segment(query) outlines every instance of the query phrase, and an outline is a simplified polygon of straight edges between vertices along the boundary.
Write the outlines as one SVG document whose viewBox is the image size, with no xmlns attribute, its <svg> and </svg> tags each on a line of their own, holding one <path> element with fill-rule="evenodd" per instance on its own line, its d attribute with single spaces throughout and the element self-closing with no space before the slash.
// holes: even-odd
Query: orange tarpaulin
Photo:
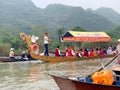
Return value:
<svg viewBox="0 0 120 90">
<path fill-rule="evenodd" d="M 110 42 L 111 39 L 109 35 L 108 35 L 104 32 L 86 32 L 72 31 L 67 31 L 62 37 L 62 42 Z"/>
</svg>

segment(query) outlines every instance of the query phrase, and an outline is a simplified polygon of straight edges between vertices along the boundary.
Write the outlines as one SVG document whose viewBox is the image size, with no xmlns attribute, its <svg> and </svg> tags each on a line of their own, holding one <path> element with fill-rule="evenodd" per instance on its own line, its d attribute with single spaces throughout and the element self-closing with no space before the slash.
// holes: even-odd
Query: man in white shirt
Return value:
<svg viewBox="0 0 120 90">
<path fill-rule="evenodd" d="M 44 55 L 47 56 L 49 56 L 48 49 L 48 45 L 49 41 L 48 37 L 48 33 L 46 33 L 48 32 L 44 33 L 44 43 L 45 51 Z"/>
</svg>

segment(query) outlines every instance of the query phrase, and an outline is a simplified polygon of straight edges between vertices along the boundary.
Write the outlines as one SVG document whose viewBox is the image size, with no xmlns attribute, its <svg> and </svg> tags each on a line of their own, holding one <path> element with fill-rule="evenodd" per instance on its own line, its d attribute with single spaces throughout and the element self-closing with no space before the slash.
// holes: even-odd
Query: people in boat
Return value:
<svg viewBox="0 0 120 90">
<path fill-rule="evenodd" d="M 66 47 L 65 45 L 65 50 L 68 51 L 67 45 Z"/>
<path fill-rule="evenodd" d="M 88 55 L 88 51 L 86 47 L 84 50 L 83 56 L 86 57 L 90 56 Z"/>
<path fill-rule="evenodd" d="M 73 45 L 72 47 L 71 45 L 70 48 L 68 51 L 68 57 L 72 57 L 76 55 L 74 49 Z"/>
<path fill-rule="evenodd" d="M 79 57 L 83 57 L 83 51 L 84 50 L 80 49 L 79 48 L 77 56 Z"/>
<path fill-rule="evenodd" d="M 95 56 L 94 53 L 94 49 L 90 49 L 89 54 L 90 57 L 94 57 Z"/>
<path fill-rule="evenodd" d="M 28 50 L 24 51 L 23 51 L 21 55 L 21 58 L 25 60 L 28 60 L 32 58 Z"/>
<path fill-rule="evenodd" d="M 99 50 L 97 46 L 94 50 L 94 55 L 97 56 L 99 55 Z"/>
<path fill-rule="evenodd" d="M 107 51 L 107 55 L 112 55 L 113 53 L 112 48 L 110 47 L 108 47 Z"/>
<path fill-rule="evenodd" d="M 118 39 L 118 44 L 116 48 L 116 52 L 118 56 L 117 59 L 117 63 L 119 63 L 120 65 L 120 39 Z"/>
<path fill-rule="evenodd" d="M 68 57 L 68 49 L 66 49 L 65 52 L 64 56 L 67 57 Z"/>
<path fill-rule="evenodd" d="M 61 47 L 57 46 L 55 51 L 55 55 L 56 57 L 60 57 L 61 55 L 60 48 Z"/>
<path fill-rule="evenodd" d="M 44 32 L 44 45 L 45 51 L 44 55 L 47 56 L 49 56 L 48 49 L 48 45 L 50 40 L 51 41 L 48 36 L 48 35 L 47 31 L 45 34 Z"/>
<path fill-rule="evenodd" d="M 103 51 L 101 47 L 99 47 L 98 55 L 100 56 L 104 56 L 104 55 Z"/>
<path fill-rule="evenodd" d="M 14 48 L 11 48 L 9 54 L 9 58 L 10 58 L 14 59 L 15 57 L 14 58 L 15 55 Z"/>
<path fill-rule="evenodd" d="M 104 55 L 107 55 L 107 50 L 104 46 L 103 48 L 103 51 Z"/>
<path fill-rule="evenodd" d="M 26 55 L 28 59 L 32 59 L 31 54 L 30 56 L 30 51 L 26 50 L 25 53 L 26 51 Z"/>
</svg>

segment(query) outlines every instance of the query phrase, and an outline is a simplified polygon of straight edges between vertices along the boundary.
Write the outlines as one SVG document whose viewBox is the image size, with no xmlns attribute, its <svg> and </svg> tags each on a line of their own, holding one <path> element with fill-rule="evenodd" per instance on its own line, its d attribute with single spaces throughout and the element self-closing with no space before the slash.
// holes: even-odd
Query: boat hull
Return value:
<svg viewBox="0 0 120 90">
<path fill-rule="evenodd" d="M 112 71 L 113 71 L 118 75 L 120 75 L 120 64 L 115 64 L 114 66 L 113 64 Z"/>
<path fill-rule="evenodd" d="M 51 75 L 57 84 L 60 89 L 61 90 L 120 90 L 120 86 L 112 85 L 104 85 L 91 83 L 78 81 L 69 79 L 67 78 L 60 77 L 52 75 Z"/>
<path fill-rule="evenodd" d="M 31 52 L 31 57 L 34 58 L 38 60 L 42 60 L 48 62 L 57 62 L 70 61 L 75 61 L 84 60 L 95 59 L 100 58 L 98 59 L 107 58 L 114 57 L 116 55 L 107 55 L 103 56 L 89 57 L 84 57 L 80 58 L 76 57 L 58 57 L 46 56 L 42 56 L 32 53 Z"/>
<path fill-rule="evenodd" d="M 14 62 L 27 61 L 32 61 L 36 59 L 27 59 L 29 60 L 24 59 L 20 59 L 18 58 L 14 59 L 7 57 L 0 57 L 0 62 Z"/>
<path fill-rule="evenodd" d="M 120 75 L 120 71 L 116 70 L 111 70 L 115 72 L 115 74 Z"/>
</svg>

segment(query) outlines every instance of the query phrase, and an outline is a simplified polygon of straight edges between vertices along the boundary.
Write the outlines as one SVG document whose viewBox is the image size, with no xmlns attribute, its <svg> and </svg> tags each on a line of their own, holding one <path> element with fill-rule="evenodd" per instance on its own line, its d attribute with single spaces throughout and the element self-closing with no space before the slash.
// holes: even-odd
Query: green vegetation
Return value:
<svg viewBox="0 0 120 90">
<path fill-rule="evenodd" d="M 112 38 L 112 43 L 116 44 L 117 43 L 113 41 L 115 41 L 119 38 L 120 30 L 120 26 L 116 25 L 112 20 L 110 20 L 106 17 L 99 14 L 99 15 L 94 12 L 95 11 L 89 10 L 85 10 L 80 7 L 75 7 L 60 5 L 56 4 L 50 5 L 46 8 L 44 9 L 38 8 L 29 0 L 8 0 L 7 2 L 4 0 L 0 0 L 0 53 L 1 55 L 10 53 L 9 52 L 10 47 L 14 47 L 16 51 L 16 53 L 20 53 L 24 50 L 27 49 L 25 43 L 21 41 L 19 37 L 19 33 L 23 32 L 31 35 L 35 35 L 39 37 L 40 39 L 40 47 L 42 52 L 43 50 L 43 34 L 44 32 L 48 32 L 50 37 L 53 41 L 49 46 L 49 48 L 52 52 L 58 44 L 59 45 L 60 45 L 62 49 L 63 45 L 61 42 L 61 38 L 64 33 L 68 30 L 79 31 L 104 31 L 108 33 Z M 86 46 L 87 47 L 92 46 L 90 43 L 86 44 L 87 43 L 83 43 L 79 42 L 81 43 L 64 43 L 64 46 L 76 45 L 79 49 L 80 45 L 82 47 Z"/>
</svg>

